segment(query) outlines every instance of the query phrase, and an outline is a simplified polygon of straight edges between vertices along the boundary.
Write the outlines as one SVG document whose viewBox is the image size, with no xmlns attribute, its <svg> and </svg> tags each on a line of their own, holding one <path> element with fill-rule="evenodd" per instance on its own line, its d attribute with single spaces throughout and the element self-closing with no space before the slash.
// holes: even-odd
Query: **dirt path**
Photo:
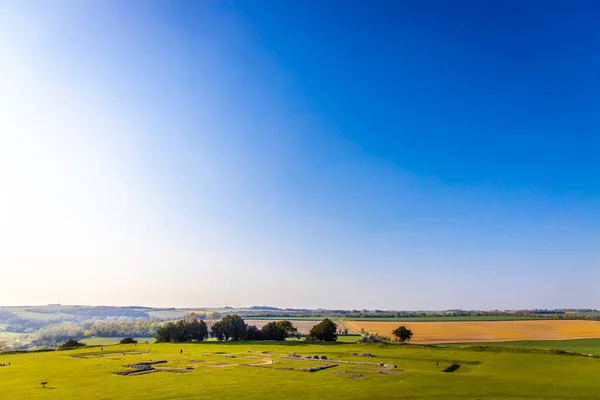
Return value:
<svg viewBox="0 0 600 400">
<path fill-rule="evenodd" d="M 348 329 L 348 331 L 359 335 L 364 336 L 363 334 L 358 331 L 355 330 L 348 326 L 344 321 L 340 319 L 339 321 L 342 326 L 344 326 L 344 328 Z"/>
</svg>

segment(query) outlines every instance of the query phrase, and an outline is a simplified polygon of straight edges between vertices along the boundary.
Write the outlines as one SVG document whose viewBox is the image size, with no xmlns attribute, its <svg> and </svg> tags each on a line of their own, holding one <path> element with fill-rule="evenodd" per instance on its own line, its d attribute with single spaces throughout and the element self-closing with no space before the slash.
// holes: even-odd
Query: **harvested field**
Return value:
<svg viewBox="0 0 600 400">
<path fill-rule="evenodd" d="M 322 321 L 322 320 L 310 320 L 312 321 L 304 320 L 291 320 L 292 324 L 298 329 L 300 333 L 304 334 L 308 334 L 311 328 Z M 256 325 L 259 329 L 263 326 L 270 322 L 276 321 L 278 320 L 255 320 L 249 319 L 245 321 L 249 325 Z M 338 321 L 333 321 L 336 322 Z"/>
<path fill-rule="evenodd" d="M 411 342 L 424 344 L 443 343 L 511 341 L 524 340 L 557 340 L 591 338 L 600 338 L 600 322 L 596 321 L 570 320 L 535 320 L 530 321 L 501 321 L 445 322 L 383 322 L 361 321 L 344 321 L 349 328 L 359 331 L 372 332 L 392 337 L 391 331 L 402 324 L 414 332 L 414 336 Z"/>
</svg>

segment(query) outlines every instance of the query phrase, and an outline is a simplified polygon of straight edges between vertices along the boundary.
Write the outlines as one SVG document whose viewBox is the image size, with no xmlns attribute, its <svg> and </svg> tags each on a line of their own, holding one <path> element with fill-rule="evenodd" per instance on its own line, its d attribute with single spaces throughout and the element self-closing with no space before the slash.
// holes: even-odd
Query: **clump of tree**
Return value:
<svg viewBox="0 0 600 400">
<path fill-rule="evenodd" d="M 86 344 L 78 341 L 78 340 L 71 338 L 59 346 L 59 348 L 63 349 L 81 347 L 86 346 Z"/>
<path fill-rule="evenodd" d="M 401 342 L 403 342 L 410 341 L 413 335 L 413 332 L 405 327 L 406 326 L 401 326 L 396 329 L 392 331 L 392 333 L 396 339 L 397 340 Z"/>
<path fill-rule="evenodd" d="M 212 335 L 218 339 L 220 341 L 226 340 L 237 341 L 245 339 L 247 336 L 247 330 L 248 326 L 240 316 L 233 314 L 235 315 L 227 315 L 222 319 L 214 323 L 211 329 Z"/>
<path fill-rule="evenodd" d="M 262 327 L 261 332 L 261 340 L 270 340 L 283 341 L 290 337 L 294 337 L 299 338 L 300 335 L 297 328 L 293 326 L 292 322 L 285 320 L 280 321 L 273 321 L 268 323 Z"/>
<path fill-rule="evenodd" d="M 337 341 L 337 326 L 334 322 L 327 318 L 318 324 L 312 327 L 306 340 L 311 341 Z"/>
<path fill-rule="evenodd" d="M 131 337 L 125 337 L 127 338 L 123 338 L 120 342 L 120 344 L 137 344 L 138 342 L 137 340 Z"/>
<path fill-rule="evenodd" d="M 289 321 L 272 321 L 265 325 L 260 329 L 253 325 L 249 325 L 239 316 L 234 314 L 232 315 L 227 315 L 220 320 L 212 323 L 210 330 L 210 335 L 220 341 L 261 340 L 272 340 L 283 341 L 291 337 L 299 337 L 300 335 L 297 328 Z M 186 315 L 183 320 L 175 322 L 169 322 L 157 330 L 156 338 L 157 342 L 172 342 L 201 341 L 208 337 L 209 330 L 205 322 L 197 319 L 195 313 Z"/>
<path fill-rule="evenodd" d="M 169 322 L 157 330 L 156 337 L 156 342 L 197 342 L 205 340 L 208 336 L 208 329 L 206 323 L 198 318 L 197 313 L 187 313 L 183 319 L 176 322 Z"/>
</svg>

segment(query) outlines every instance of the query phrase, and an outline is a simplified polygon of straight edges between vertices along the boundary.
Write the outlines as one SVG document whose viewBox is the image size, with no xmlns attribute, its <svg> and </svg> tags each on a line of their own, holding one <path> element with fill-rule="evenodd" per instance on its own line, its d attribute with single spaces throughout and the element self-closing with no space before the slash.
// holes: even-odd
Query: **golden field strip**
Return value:
<svg viewBox="0 0 600 400">
<path fill-rule="evenodd" d="M 525 321 L 484 321 L 462 322 L 388 322 L 366 321 L 351 321 L 345 320 L 344 323 L 350 328 L 360 332 L 362 327 L 365 332 L 378 333 L 390 337 L 392 336 L 391 332 L 399 326 L 404 325 L 414 333 L 412 343 L 430 344 L 437 343 L 485 342 L 528 340 L 557 340 L 591 338 L 600 338 L 600 321 L 571 320 Z"/>
</svg>

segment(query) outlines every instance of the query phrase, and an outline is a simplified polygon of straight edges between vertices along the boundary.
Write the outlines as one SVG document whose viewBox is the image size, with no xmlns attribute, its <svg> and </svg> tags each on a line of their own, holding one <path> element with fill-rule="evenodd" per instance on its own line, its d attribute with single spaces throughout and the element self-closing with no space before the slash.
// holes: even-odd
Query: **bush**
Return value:
<svg viewBox="0 0 600 400">
<path fill-rule="evenodd" d="M 120 341 L 120 344 L 135 344 L 139 343 L 135 339 L 130 337 L 126 337 Z"/>
<path fill-rule="evenodd" d="M 86 346 L 86 344 L 74 339 L 70 338 L 64 343 L 59 346 L 59 348 L 64 349 L 69 348 L 73 348 Z"/>
</svg>

